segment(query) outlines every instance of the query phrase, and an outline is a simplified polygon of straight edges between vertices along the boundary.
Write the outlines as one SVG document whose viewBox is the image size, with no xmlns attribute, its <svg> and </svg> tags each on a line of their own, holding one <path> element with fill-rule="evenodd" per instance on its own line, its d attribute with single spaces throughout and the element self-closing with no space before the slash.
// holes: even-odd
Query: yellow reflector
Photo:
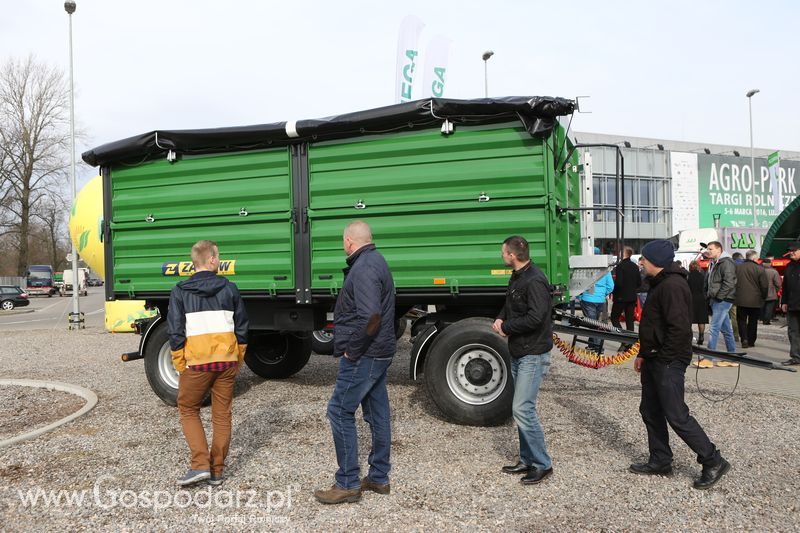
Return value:
<svg viewBox="0 0 800 533">
<path fill-rule="evenodd" d="M 446 283 L 446 278 L 434 278 L 433 281 L 434 285 L 445 285 Z"/>
</svg>

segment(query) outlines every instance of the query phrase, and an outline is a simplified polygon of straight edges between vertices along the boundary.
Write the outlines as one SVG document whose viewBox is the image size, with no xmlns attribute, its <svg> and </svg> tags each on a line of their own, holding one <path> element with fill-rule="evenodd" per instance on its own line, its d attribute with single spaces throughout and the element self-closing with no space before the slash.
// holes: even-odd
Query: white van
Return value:
<svg viewBox="0 0 800 533">
<path fill-rule="evenodd" d="M 88 296 L 88 290 L 89 268 L 78 268 L 78 293 L 84 296 Z M 72 293 L 73 277 L 73 272 L 70 268 L 63 271 L 63 282 L 60 288 L 60 295 L 65 296 Z"/>
</svg>

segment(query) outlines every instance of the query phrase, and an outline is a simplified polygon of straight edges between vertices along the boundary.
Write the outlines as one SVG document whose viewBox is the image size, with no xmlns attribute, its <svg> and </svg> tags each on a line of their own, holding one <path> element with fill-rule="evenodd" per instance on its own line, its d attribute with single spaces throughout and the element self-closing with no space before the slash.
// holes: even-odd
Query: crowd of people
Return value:
<svg viewBox="0 0 800 533">
<path fill-rule="evenodd" d="M 757 251 L 750 250 L 745 253 L 728 254 L 720 242 L 714 241 L 703 245 L 703 258 L 708 261 L 708 270 L 704 270 L 699 259 L 691 262 L 688 271 L 683 270 L 690 289 L 692 323 L 697 329 L 695 342 L 715 351 L 721 334 L 727 352 L 736 352 L 738 348 L 747 349 L 756 346 L 759 324 L 770 325 L 778 308 L 786 315 L 790 345 L 789 359 L 782 363 L 788 366 L 800 365 L 800 276 L 800 243 L 792 243 L 786 253 L 791 259 L 783 278 L 772 265 L 774 256 L 766 256 L 759 264 Z M 632 259 L 633 249 L 625 247 L 622 261 L 608 274 L 578 298 L 585 318 L 602 319 L 607 305 L 611 302 L 609 317 L 614 327 L 621 327 L 621 316 L 625 316 L 625 329 L 633 331 L 637 299 L 641 310 L 645 306 L 650 282 L 640 263 L 638 268 Z M 696 360 L 692 364 L 701 368 L 738 366 L 738 363 L 707 357 Z M 591 338 L 587 347 L 595 351 L 601 351 L 601 342 Z M 682 264 L 676 260 L 676 268 L 683 269 Z"/>
<path fill-rule="evenodd" d="M 759 265 L 753 250 L 740 260 L 727 254 L 718 241 L 706 245 L 710 265 L 706 275 L 695 261 L 688 271 L 676 260 L 671 241 L 657 239 L 644 245 L 638 267 L 632 260 L 633 249 L 625 248 L 623 262 L 578 298 L 585 316 L 600 319 L 609 295 L 614 298 L 610 313 L 613 324 L 620 328 L 623 313 L 627 330 L 633 330 L 637 302 L 643 302 L 639 328 L 640 349 L 633 365 L 642 378 L 640 413 L 647 433 L 648 455 L 645 461 L 629 465 L 630 472 L 641 475 L 665 475 L 672 472 L 673 455 L 669 442 L 668 426 L 695 452 L 703 469 L 692 485 L 698 490 L 713 487 L 732 467 L 689 411 L 684 399 L 685 372 L 692 359 L 692 341 L 703 344 L 704 326 L 710 319 L 708 347 L 715 348 L 720 332 L 729 351 L 736 350 L 733 324 L 737 324 L 742 347 L 755 346 L 759 320 L 769 324 L 778 293 L 782 290 L 781 309 L 787 316 L 791 349 L 787 365 L 800 365 L 800 242 L 788 247 L 792 259 L 785 272 L 782 286 L 768 259 Z M 365 492 L 390 495 L 391 415 L 386 376 L 396 351 L 394 328 L 395 292 L 391 269 L 373 242 L 370 226 L 357 220 L 343 229 L 343 248 L 346 255 L 343 284 L 334 309 L 334 356 L 340 358 L 336 380 L 327 409 L 338 466 L 331 488 L 314 491 L 315 499 L 324 505 L 357 502 Z M 218 274 L 219 252 L 216 242 L 201 240 L 190 251 L 196 273 L 172 289 L 168 321 L 172 361 L 180 376 L 177 401 L 181 424 L 190 454 L 190 469 L 177 481 L 182 487 L 202 482 L 220 486 L 231 440 L 233 386 L 247 349 L 249 325 L 246 310 L 236 285 Z M 531 261 L 529 243 L 521 236 L 508 237 L 501 245 L 503 263 L 512 270 L 505 301 L 492 326 L 494 333 L 507 340 L 514 390 L 512 408 L 519 444 L 518 462 L 498 469 L 507 474 L 520 475 L 521 485 L 536 485 L 553 476 L 553 465 L 537 410 L 538 389 L 550 370 L 553 338 L 551 287 L 545 274 Z M 355 414 L 359 406 L 372 434 L 367 473 L 361 477 Z M 210 393 L 213 436 L 210 448 L 199 413 L 204 400 Z M 699 324 L 699 337 L 693 340 L 692 323 Z M 600 350 L 600 340 L 592 339 L 589 345 Z"/>
</svg>

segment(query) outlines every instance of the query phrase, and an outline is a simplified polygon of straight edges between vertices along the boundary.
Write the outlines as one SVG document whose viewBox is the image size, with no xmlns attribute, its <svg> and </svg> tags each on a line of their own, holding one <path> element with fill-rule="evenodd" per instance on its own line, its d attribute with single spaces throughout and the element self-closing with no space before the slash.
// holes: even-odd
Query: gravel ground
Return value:
<svg viewBox="0 0 800 533">
<path fill-rule="evenodd" d="M 7 386 L 0 386 L 0 439 L 6 439 L 49 424 L 78 411 L 86 402 L 83 398 L 69 393 L 35 387 Z"/>
<path fill-rule="evenodd" d="M 510 423 L 493 429 L 456 426 L 441 420 L 423 387 L 408 380 L 408 339 L 401 343 L 399 354 L 390 370 L 390 397 L 394 409 L 392 495 L 366 494 L 359 504 L 325 507 L 313 501 L 312 490 L 331 485 L 336 461 L 324 410 L 333 386 L 336 361 L 315 355 L 307 367 L 291 379 L 266 382 L 246 369 L 239 374 L 234 405 L 234 431 L 226 483 L 212 492 L 205 486 L 183 494 L 174 489 L 174 481 L 187 467 L 188 455 L 175 410 L 163 404 L 149 389 L 141 362 L 121 363 L 118 354 L 135 349 L 137 337 L 91 331 L 6 333 L 0 351 L 4 377 L 57 379 L 95 390 L 100 403 L 89 415 L 38 439 L 0 450 L 0 529 L 17 531 L 265 529 L 320 530 L 553 530 L 564 531 L 743 530 L 776 531 L 800 530 L 800 426 L 798 422 L 799 401 L 742 392 L 729 401 L 713 405 L 699 397 L 694 385 L 688 385 L 687 402 L 734 468 L 713 491 L 695 491 L 689 485 L 700 469 L 689 449 L 679 441 L 675 443 L 675 473 L 669 478 L 650 478 L 627 474 L 627 466 L 646 454 L 646 436 L 638 412 L 639 384 L 630 368 L 589 370 L 570 364 L 554 352 L 554 364 L 540 394 L 540 410 L 556 474 L 541 486 L 523 488 L 516 478 L 499 473 L 500 466 L 516 460 L 516 433 Z M 87 491 L 83 505 L 23 505 L 19 493 L 37 491 Z M 362 465 L 366 461 L 369 439 L 366 424 L 360 423 Z M 711 393 L 723 394 L 724 390 L 708 387 Z"/>
</svg>

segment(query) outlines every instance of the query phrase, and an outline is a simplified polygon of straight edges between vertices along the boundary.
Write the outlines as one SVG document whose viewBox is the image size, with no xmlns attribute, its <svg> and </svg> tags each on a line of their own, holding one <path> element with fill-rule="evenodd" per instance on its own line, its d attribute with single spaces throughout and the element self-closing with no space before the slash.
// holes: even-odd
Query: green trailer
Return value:
<svg viewBox="0 0 800 533">
<path fill-rule="evenodd" d="M 221 272 L 238 285 L 248 309 L 252 334 L 245 363 L 264 378 L 285 378 L 301 370 L 311 356 L 310 332 L 323 329 L 343 281 L 342 228 L 357 218 L 371 224 L 377 246 L 393 270 L 398 318 L 416 305 L 437 310 L 414 323 L 410 370 L 413 379 L 424 378 L 428 392 L 447 418 L 466 424 L 496 424 L 509 417 L 512 389 L 506 342 L 491 332 L 491 321 L 502 304 L 510 272 L 500 259 L 500 244 L 509 235 L 520 234 L 530 241 L 532 258 L 552 283 L 555 304 L 569 297 L 570 257 L 580 253 L 580 199 L 577 156 L 557 117 L 573 113 L 573 101 L 558 98 L 513 97 L 465 101 L 439 99 L 419 101 L 324 119 L 212 130 L 156 131 L 102 146 L 82 154 L 85 161 L 102 169 L 104 196 L 105 285 L 107 299 L 144 299 L 160 316 L 140 326 L 140 349 L 125 356 L 126 360 L 143 358 L 152 389 L 167 403 L 175 404 L 178 380 L 170 359 L 166 323 L 170 288 L 192 273 L 188 250 L 198 239 L 212 239 L 220 245 Z"/>
</svg>

